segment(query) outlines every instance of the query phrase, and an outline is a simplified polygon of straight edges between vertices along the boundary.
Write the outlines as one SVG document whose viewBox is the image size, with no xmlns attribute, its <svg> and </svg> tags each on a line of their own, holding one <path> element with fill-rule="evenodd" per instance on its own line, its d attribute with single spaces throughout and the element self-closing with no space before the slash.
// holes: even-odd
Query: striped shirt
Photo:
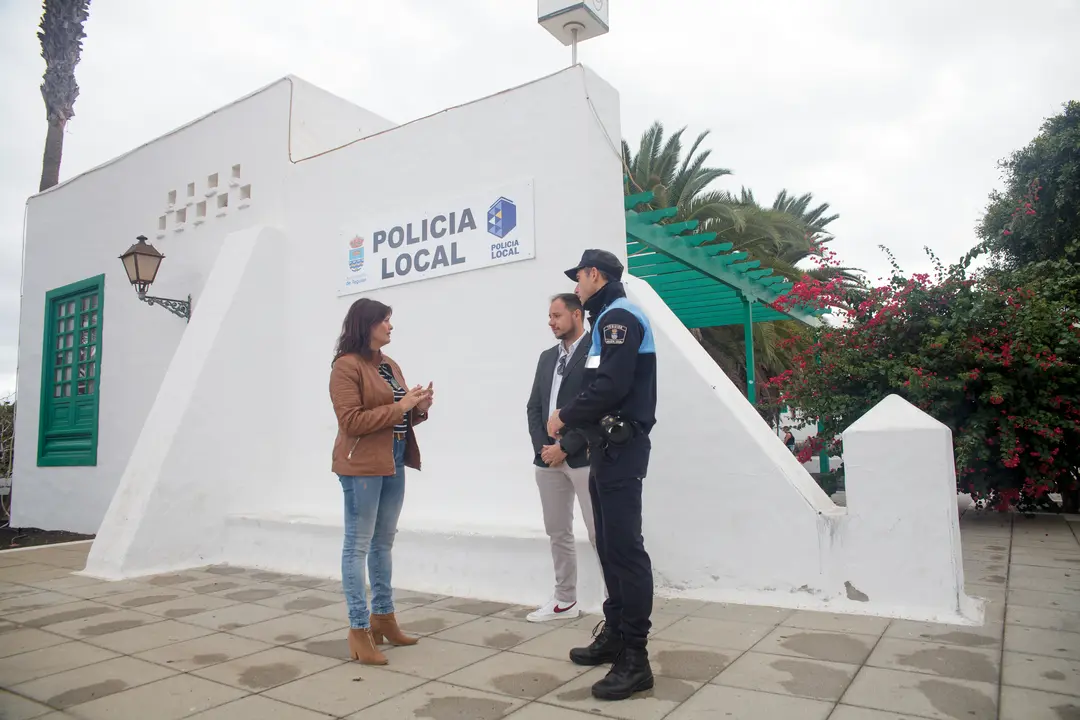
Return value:
<svg viewBox="0 0 1080 720">
<path fill-rule="evenodd" d="M 394 376 L 391 368 L 388 363 L 381 363 L 378 368 L 379 373 L 388 384 L 393 391 L 395 403 L 400 401 L 407 393 L 406 389 L 399 384 Z M 404 433 L 408 430 L 407 413 L 403 413 L 401 421 L 394 426 L 394 432 L 399 433 Z"/>
</svg>

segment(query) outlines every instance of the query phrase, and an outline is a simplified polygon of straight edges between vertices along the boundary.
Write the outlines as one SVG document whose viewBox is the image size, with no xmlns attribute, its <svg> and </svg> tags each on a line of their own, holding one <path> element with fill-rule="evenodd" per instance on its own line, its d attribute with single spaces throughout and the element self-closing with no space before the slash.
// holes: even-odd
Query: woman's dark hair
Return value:
<svg viewBox="0 0 1080 720">
<path fill-rule="evenodd" d="M 366 360 L 371 360 L 373 355 L 370 342 L 372 327 L 380 323 L 390 316 L 392 311 L 390 306 L 369 298 L 361 298 L 353 303 L 349 309 L 343 322 L 342 331 L 337 343 L 334 357 L 334 361 L 344 355 L 352 353 L 358 354 Z"/>
</svg>

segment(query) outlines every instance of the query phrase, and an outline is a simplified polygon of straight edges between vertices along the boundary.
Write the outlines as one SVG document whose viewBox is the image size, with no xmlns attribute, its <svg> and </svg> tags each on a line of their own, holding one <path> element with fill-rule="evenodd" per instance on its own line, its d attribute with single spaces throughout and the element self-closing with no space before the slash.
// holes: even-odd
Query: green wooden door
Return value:
<svg viewBox="0 0 1080 720">
<path fill-rule="evenodd" d="M 48 292 L 46 296 L 38 457 L 38 466 L 96 466 L 97 455 L 100 385 L 101 338 L 104 279 L 103 275 Z"/>
</svg>

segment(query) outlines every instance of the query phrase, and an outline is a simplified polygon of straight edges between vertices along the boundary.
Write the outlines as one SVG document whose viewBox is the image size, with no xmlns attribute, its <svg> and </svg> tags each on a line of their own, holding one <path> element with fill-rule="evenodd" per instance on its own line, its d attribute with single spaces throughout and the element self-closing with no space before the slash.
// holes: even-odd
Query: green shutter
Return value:
<svg viewBox="0 0 1080 720">
<path fill-rule="evenodd" d="M 42 388 L 38 444 L 38 466 L 93 466 L 97 464 L 104 277 L 99 276 L 47 292 L 45 302 L 44 338 L 41 382 Z"/>
</svg>

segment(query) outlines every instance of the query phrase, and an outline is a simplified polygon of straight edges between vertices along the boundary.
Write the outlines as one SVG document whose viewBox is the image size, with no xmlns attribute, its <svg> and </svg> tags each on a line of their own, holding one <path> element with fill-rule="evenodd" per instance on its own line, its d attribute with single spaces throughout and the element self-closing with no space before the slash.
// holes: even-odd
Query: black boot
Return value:
<svg viewBox="0 0 1080 720">
<path fill-rule="evenodd" d="M 592 694 L 595 698 L 603 700 L 620 700 L 629 698 L 635 693 L 653 688 L 654 680 L 646 648 L 626 647 L 615 662 L 606 677 L 592 685 Z"/>
<path fill-rule="evenodd" d="M 613 630 L 602 620 L 593 630 L 594 641 L 588 646 L 581 648 L 573 648 L 569 655 L 572 662 L 579 665 L 592 666 L 614 662 L 623 648 L 622 635 Z M 596 630 L 600 630 L 599 635 Z"/>
</svg>

